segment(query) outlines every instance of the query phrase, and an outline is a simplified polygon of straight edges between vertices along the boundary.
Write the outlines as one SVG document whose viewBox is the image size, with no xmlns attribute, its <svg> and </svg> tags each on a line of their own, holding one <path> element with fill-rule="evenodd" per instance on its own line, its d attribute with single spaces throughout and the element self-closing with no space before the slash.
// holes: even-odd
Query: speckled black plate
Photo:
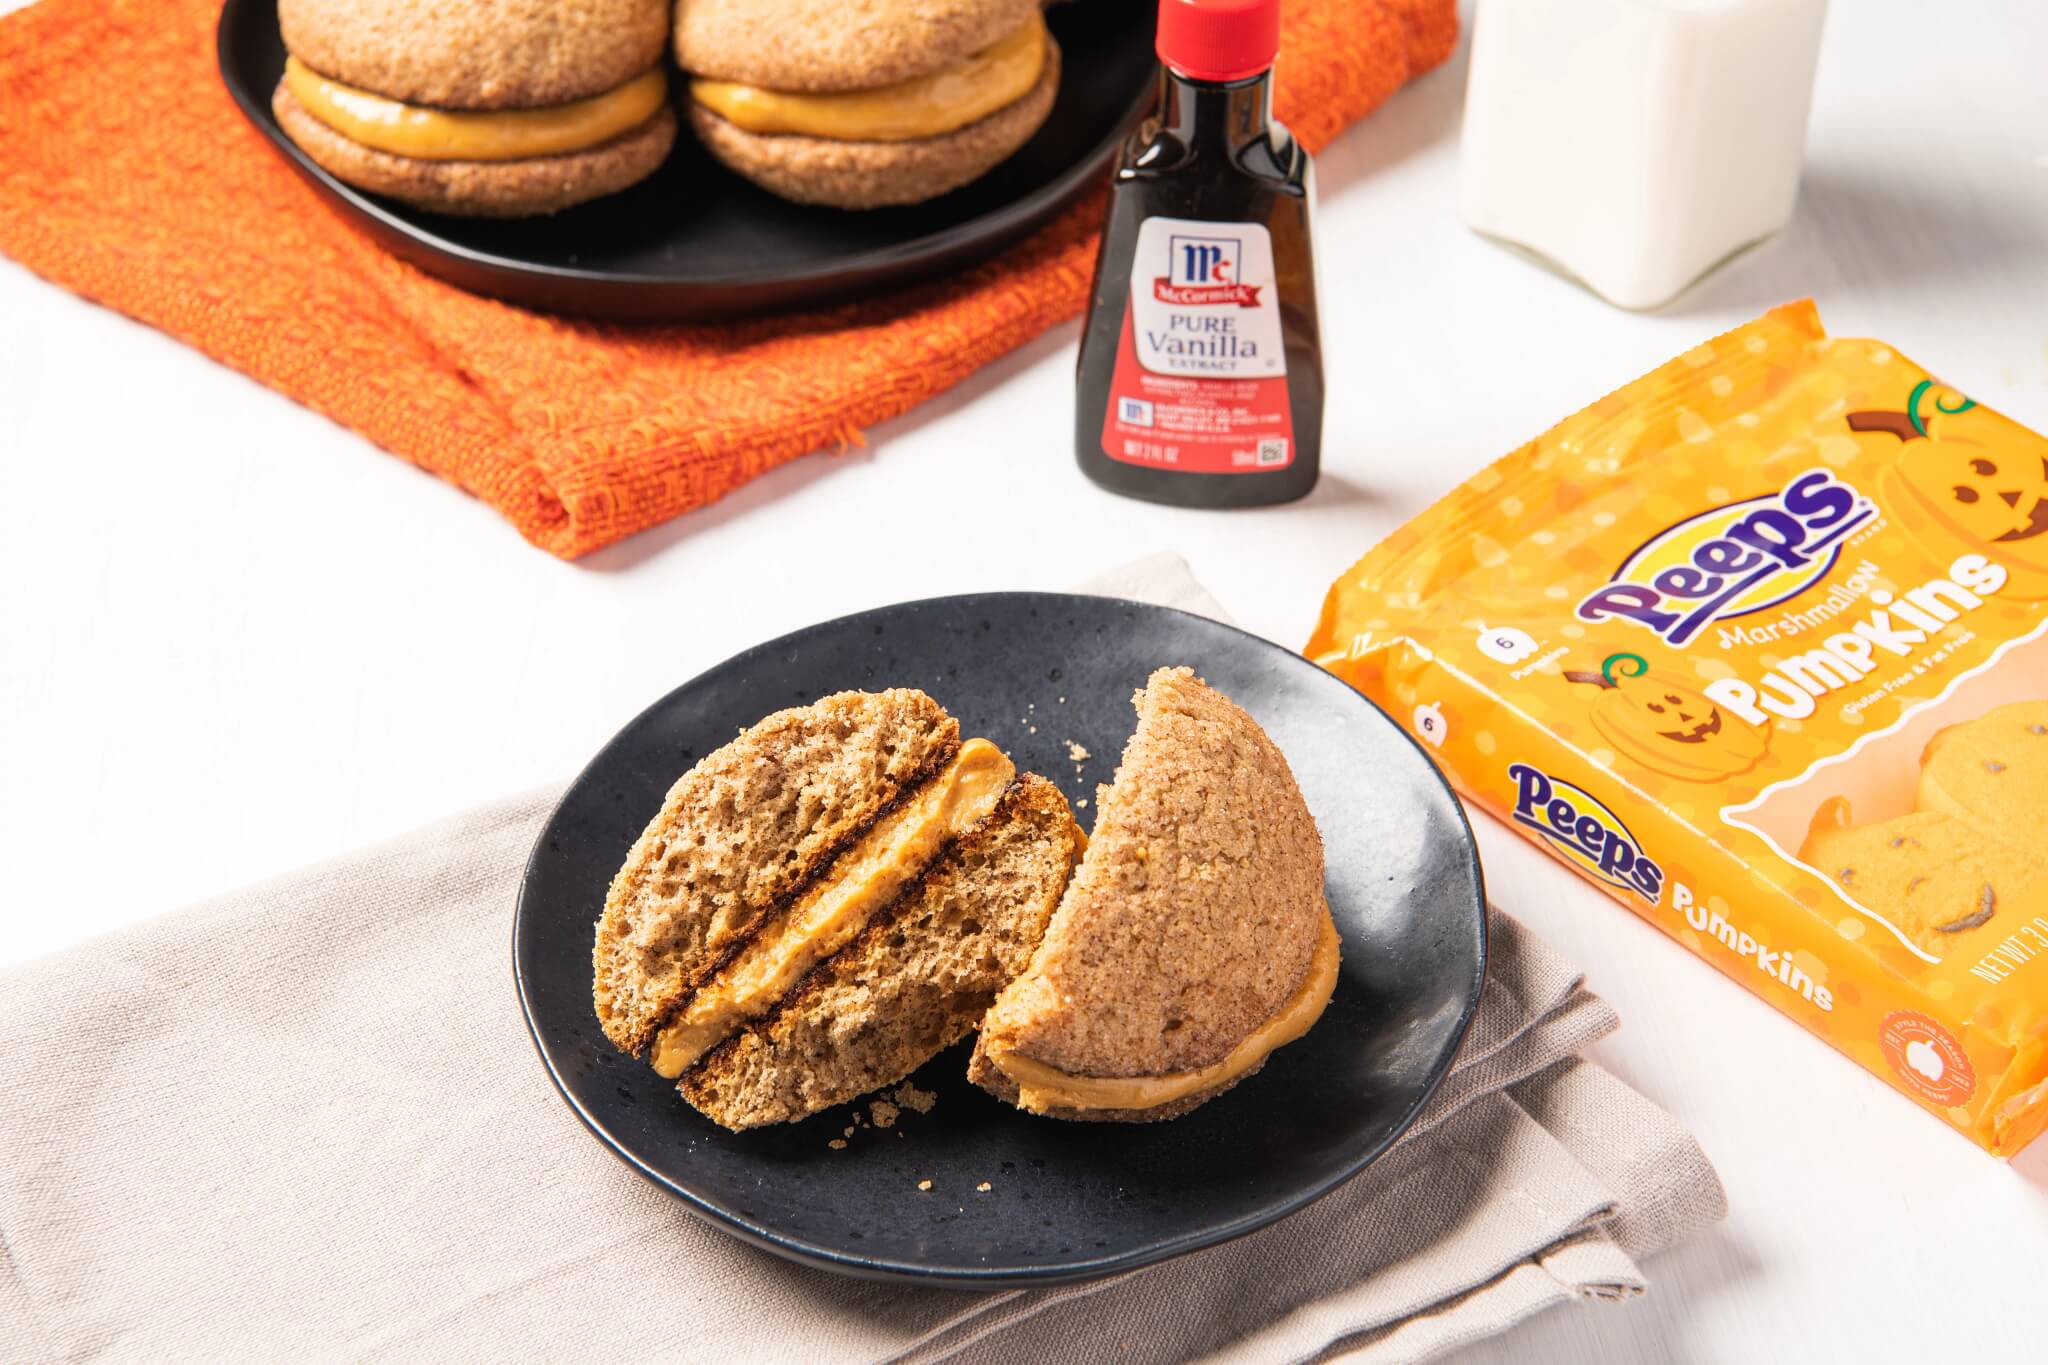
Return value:
<svg viewBox="0 0 2048 1365">
<path fill-rule="evenodd" d="M 344 184 L 310 160 L 280 128 L 269 107 L 285 61 L 275 0 L 225 0 L 217 31 L 217 59 L 224 82 L 244 115 L 329 205 L 391 253 L 462 288 L 549 311 L 628 319 L 697 319 L 818 305 L 955 271 L 1002 248 L 1099 186 L 1120 137 L 1150 103 L 1157 71 L 1153 48 L 1156 6 L 1148 0 L 1099 0 L 1053 6 L 1046 17 L 1064 55 L 1060 91 L 1046 122 L 1022 148 L 980 180 L 924 204 L 861 212 L 797 205 L 775 197 L 720 167 L 683 127 L 675 151 L 651 177 L 622 192 L 548 216 L 503 220 L 457 218 L 428 212 Z"/>
<path fill-rule="evenodd" d="M 1081 1280 L 1141 1266 L 1250 1232 L 1308 1204 L 1366 1166 L 1404 1129 L 1446 1071 L 1479 999 L 1486 945 L 1480 868 L 1471 832 L 1441 775 L 1407 735 L 1351 687 L 1278 645 L 1188 613 L 1108 598 L 1006 592 L 907 603 L 826 622 L 747 651 L 676 689 L 624 727 L 577 779 L 539 837 L 523 880 L 513 939 L 518 990 L 541 1057 L 574 1112 L 629 1165 L 735 1235 L 797 1261 L 860 1276 L 994 1287 Z M 591 931 L 611 875 L 677 775 L 766 712 L 842 689 L 920 686 L 1027 767 L 1057 780 L 1092 824 L 1095 783 L 1108 781 L 1135 720 L 1129 697 L 1155 666 L 1186 663 L 1248 709 L 1284 750 L 1326 839 L 1328 896 L 1345 945 L 1342 977 L 1325 1017 L 1251 1079 L 1183 1119 L 1149 1126 L 1071 1124 L 1024 1115 L 965 1082 L 966 1043 L 939 1056 L 913 1076 L 938 1101 L 929 1113 L 905 1112 L 892 1129 L 861 1126 L 843 1149 L 832 1149 L 860 1105 L 837 1108 L 802 1123 L 733 1135 L 701 1117 L 645 1065 L 614 1052 L 600 1032 L 591 1006 Z M 1091 754 L 1077 773 L 1069 741 Z"/>
</svg>

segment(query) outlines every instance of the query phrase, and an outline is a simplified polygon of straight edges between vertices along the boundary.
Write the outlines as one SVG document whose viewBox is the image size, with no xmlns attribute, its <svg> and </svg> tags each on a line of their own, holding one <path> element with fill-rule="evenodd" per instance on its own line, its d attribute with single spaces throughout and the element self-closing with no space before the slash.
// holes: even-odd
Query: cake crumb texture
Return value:
<svg viewBox="0 0 2048 1365">
<path fill-rule="evenodd" d="M 684 1097 L 720 1124 L 736 1129 L 792 1120 L 890 1085 L 969 1032 L 1001 988 L 1026 966 L 1080 854 L 1083 838 L 1057 786 L 1029 773 L 1012 786 L 997 809 L 946 851 L 918 882 L 842 951 L 813 970 L 770 1014 L 726 1040 L 679 1082 Z M 895 1121 L 897 1105 L 877 1100 L 872 1119 L 879 1128 Z"/>
<path fill-rule="evenodd" d="M 933 1092 L 920 1089 L 912 1083 L 906 1082 L 891 1092 L 892 1098 L 901 1106 L 921 1114 L 931 1112 L 937 1102 L 937 1095 Z"/>
<path fill-rule="evenodd" d="M 959 747 L 958 724 L 928 695 L 908 688 L 874 693 L 848 692 L 768 716 L 695 765 L 676 782 L 611 883 L 594 945 L 594 1000 L 605 1033 L 618 1048 L 639 1054 L 684 999 L 695 980 L 737 947 L 897 800 L 950 760 Z"/>
</svg>

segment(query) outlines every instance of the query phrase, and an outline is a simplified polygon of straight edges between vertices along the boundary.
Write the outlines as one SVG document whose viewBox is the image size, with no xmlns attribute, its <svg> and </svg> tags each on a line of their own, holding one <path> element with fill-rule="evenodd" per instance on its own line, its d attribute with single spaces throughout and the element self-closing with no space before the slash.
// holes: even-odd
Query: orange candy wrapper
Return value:
<svg viewBox="0 0 2048 1365">
<path fill-rule="evenodd" d="M 1480 473 L 1367 555 L 1331 589 L 1307 654 L 1374 698 L 1429 746 L 1467 797 L 1992 1153 L 2011 1156 L 2048 1126 L 2048 442 L 1936 379 L 1885 343 L 1827 337 L 1811 304 L 1798 303 L 1721 336 L 1606 397 Z"/>
</svg>

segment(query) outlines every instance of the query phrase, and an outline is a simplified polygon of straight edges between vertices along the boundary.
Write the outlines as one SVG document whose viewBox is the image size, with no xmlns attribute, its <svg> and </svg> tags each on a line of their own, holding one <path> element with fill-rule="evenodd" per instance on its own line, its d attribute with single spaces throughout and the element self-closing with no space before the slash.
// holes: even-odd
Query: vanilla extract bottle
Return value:
<svg viewBox="0 0 2048 1365">
<path fill-rule="evenodd" d="M 1095 484 L 1127 496 L 1190 507 L 1231 508 L 1288 502 L 1310 493 L 1318 478 L 1324 391 L 1311 233 L 1312 170 L 1309 155 L 1271 115 L 1272 65 L 1278 48 L 1279 0 L 1161 0 L 1157 44 L 1162 67 L 1158 109 L 1127 140 L 1115 175 L 1077 368 L 1076 446 L 1081 469 Z"/>
</svg>

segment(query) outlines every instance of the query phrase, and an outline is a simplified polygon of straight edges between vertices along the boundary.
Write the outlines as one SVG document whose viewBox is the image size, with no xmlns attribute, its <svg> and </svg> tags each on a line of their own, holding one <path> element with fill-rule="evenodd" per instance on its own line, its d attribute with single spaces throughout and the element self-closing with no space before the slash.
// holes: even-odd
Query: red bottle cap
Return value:
<svg viewBox="0 0 2048 1365">
<path fill-rule="evenodd" d="M 1158 56 L 1174 72 L 1192 79 L 1217 82 L 1240 80 L 1260 74 L 1271 67 L 1278 50 L 1280 0 L 1161 0 L 1156 45 Z"/>
</svg>

